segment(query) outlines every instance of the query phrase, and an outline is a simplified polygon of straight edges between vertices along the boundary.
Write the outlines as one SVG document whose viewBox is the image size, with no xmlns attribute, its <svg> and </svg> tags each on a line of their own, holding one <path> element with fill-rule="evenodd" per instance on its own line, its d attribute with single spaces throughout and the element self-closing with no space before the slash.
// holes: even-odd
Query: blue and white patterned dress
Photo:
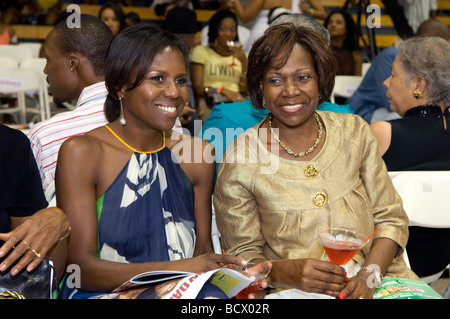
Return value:
<svg viewBox="0 0 450 319">
<path fill-rule="evenodd" d="M 176 260 L 193 257 L 196 238 L 196 226 L 194 214 L 194 197 L 193 186 L 168 148 L 164 146 L 160 149 L 150 153 L 134 152 L 128 162 L 108 189 L 97 201 L 98 233 L 98 257 L 102 259 L 117 262 L 134 263 Z M 59 298 L 87 298 L 108 292 L 92 293 L 69 288 L 65 281 Z M 106 126 L 120 141 L 129 147 L 126 143 L 119 138 L 110 128 Z"/>
</svg>

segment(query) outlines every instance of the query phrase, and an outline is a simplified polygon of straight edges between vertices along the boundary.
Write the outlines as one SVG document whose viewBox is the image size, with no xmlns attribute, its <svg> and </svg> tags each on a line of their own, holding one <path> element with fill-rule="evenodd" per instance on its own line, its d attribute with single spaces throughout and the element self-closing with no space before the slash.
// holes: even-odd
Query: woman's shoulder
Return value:
<svg viewBox="0 0 450 319">
<path fill-rule="evenodd" d="M 64 142 L 61 147 L 60 152 L 72 154 L 89 154 L 90 158 L 92 156 L 101 149 L 103 145 L 102 138 L 104 132 L 106 131 L 104 127 L 100 127 L 93 130 L 85 134 L 71 137 Z"/>
<path fill-rule="evenodd" d="M 201 45 L 196 45 L 192 50 L 191 54 L 190 55 L 191 62 L 197 61 L 198 59 L 202 59 L 206 57 L 211 54 L 211 51 L 213 51 L 209 46 Z"/>
</svg>

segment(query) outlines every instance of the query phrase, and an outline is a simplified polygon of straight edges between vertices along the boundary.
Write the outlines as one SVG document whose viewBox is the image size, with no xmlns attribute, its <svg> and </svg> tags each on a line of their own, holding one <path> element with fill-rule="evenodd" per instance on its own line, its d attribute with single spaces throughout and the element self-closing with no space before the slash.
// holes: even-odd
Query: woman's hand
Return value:
<svg viewBox="0 0 450 319">
<path fill-rule="evenodd" d="M 346 274 L 343 268 L 331 262 L 308 258 L 306 259 L 300 259 L 273 261 L 272 264 L 272 270 L 270 276 L 272 282 L 276 284 L 289 286 L 307 292 L 324 294 L 337 297 L 344 288 L 347 280 Z"/>
<path fill-rule="evenodd" d="M 373 275 L 365 271 L 360 271 L 357 275 L 351 278 L 343 290 L 339 293 L 338 298 L 341 299 L 372 299 L 373 294 L 376 288 L 374 284 L 373 287 L 369 288 L 370 284 L 367 284 L 372 282 L 369 277 Z"/>
<path fill-rule="evenodd" d="M 0 257 L 7 256 L 0 265 L 0 271 L 4 271 L 10 267 L 15 261 L 19 260 L 17 264 L 11 269 L 11 274 L 15 275 L 27 266 L 27 271 L 31 271 L 38 266 L 49 251 L 69 230 L 69 222 L 65 214 L 58 207 L 50 207 L 39 211 L 27 218 L 16 218 L 22 222 L 9 233 L 0 234 L 0 240 L 6 241 L 0 249 Z M 12 223 L 14 227 L 14 218 L 12 218 Z"/>
<path fill-rule="evenodd" d="M 245 52 L 240 46 L 236 45 L 234 46 L 230 46 L 228 47 L 229 49 L 236 58 L 241 62 L 243 70 L 242 71 L 242 72 L 246 72 L 247 70 L 247 56 Z"/>
<path fill-rule="evenodd" d="M 251 276 L 255 278 L 252 285 L 259 285 L 262 289 L 255 293 L 249 293 L 246 299 L 261 299 L 265 297 L 265 293 L 264 289 L 268 287 L 270 283 L 270 279 L 268 276 L 272 268 L 272 263 L 269 261 L 264 261 L 259 263 L 251 263 L 245 268 L 244 272 Z"/>
</svg>

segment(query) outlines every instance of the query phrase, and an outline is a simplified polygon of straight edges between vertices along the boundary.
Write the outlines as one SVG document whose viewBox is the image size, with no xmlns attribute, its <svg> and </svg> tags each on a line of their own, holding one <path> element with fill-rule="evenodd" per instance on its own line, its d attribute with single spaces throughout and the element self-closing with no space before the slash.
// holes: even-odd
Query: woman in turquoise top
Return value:
<svg viewBox="0 0 450 319">
<path fill-rule="evenodd" d="M 230 263 L 246 265 L 243 259 L 226 255 L 213 255 L 211 244 L 211 195 L 214 171 L 214 160 L 206 156 L 198 158 L 195 154 L 208 154 L 208 142 L 170 131 L 188 98 L 186 86 L 186 48 L 181 38 L 148 25 L 137 25 L 125 29 L 112 41 L 106 61 L 105 80 L 109 95 L 104 109 L 110 124 L 83 135 L 67 140 L 60 149 L 56 179 L 57 202 L 70 218 L 72 232 L 68 248 L 68 265 L 74 264 L 79 266 L 79 273 L 68 276 L 61 293 L 61 298 L 85 298 L 109 292 L 139 273 L 157 270 L 179 270 L 200 273 Z M 73 276 L 78 276 L 80 287 L 71 288 L 76 282 Z"/>
</svg>

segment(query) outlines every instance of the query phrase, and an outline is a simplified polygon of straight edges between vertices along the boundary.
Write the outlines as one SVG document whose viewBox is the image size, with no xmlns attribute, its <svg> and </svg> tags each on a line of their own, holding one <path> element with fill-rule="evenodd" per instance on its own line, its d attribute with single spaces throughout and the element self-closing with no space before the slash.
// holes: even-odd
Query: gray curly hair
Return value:
<svg viewBox="0 0 450 319">
<path fill-rule="evenodd" d="M 449 55 L 450 49 L 450 42 L 438 37 L 414 37 L 401 42 L 398 47 L 398 57 L 410 79 L 417 76 L 423 77 L 426 83 L 427 93 L 426 95 L 427 103 L 450 105 L 450 59 Z"/>
</svg>

